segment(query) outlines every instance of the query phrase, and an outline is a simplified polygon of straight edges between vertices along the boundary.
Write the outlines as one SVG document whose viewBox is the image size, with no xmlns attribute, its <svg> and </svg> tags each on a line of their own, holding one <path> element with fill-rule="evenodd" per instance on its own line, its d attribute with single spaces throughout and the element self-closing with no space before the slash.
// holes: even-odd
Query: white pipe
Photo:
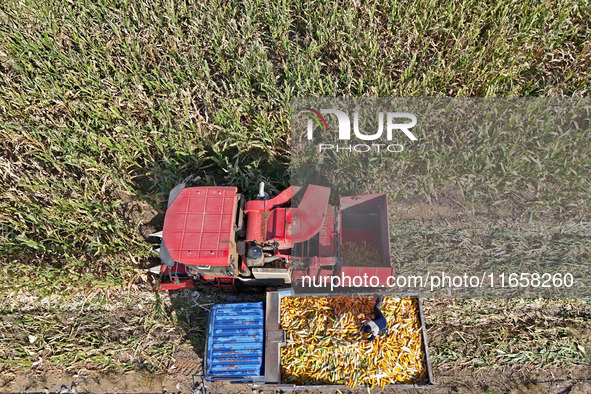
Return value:
<svg viewBox="0 0 591 394">
<path fill-rule="evenodd" d="M 262 198 L 266 197 L 265 196 L 265 192 L 264 190 L 265 184 L 264 182 L 260 182 L 259 187 L 259 192 L 257 197 Z"/>
</svg>

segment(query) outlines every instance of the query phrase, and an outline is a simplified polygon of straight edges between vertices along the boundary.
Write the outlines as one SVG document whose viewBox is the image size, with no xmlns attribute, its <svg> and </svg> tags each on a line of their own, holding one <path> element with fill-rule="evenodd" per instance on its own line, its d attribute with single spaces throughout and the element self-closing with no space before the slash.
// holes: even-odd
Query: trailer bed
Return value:
<svg viewBox="0 0 591 394">
<path fill-rule="evenodd" d="M 343 384 L 323 384 L 319 381 L 312 384 L 290 383 L 282 379 L 281 353 L 282 347 L 286 346 L 286 334 L 281 325 L 281 299 L 285 297 L 297 297 L 291 289 L 268 291 L 264 307 L 262 303 L 230 304 L 217 305 L 213 307 L 209 318 L 204 361 L 204 380 L 209 381 L 229 381 L 239 383 L 262 383 L 286 390 L 351 388 Z M 417 312 L 421 331 L 423 360 L 425 370 L 420 381 L 412 383 L 399 383 L 386 386 L 401 388 L 418 388 L 433 385 L 433 376 L 429 358 L 427 340 L 421 300 L 418 294 L 397 294 L 395 297 L 416 298 L 418 308 Z M 333 293 L 313 296 L 315 297 L 336 297 Z M 372 295 L 362 296 L 369 299 Z"/>
</svg>

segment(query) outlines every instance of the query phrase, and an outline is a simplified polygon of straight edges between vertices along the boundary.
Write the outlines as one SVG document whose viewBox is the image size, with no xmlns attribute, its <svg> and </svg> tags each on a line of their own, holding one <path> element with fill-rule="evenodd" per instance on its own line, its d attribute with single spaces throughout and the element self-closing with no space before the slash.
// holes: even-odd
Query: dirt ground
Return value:
<svg viewBox="0 0 591 394">
<path fill-rule="evenodd" d="M 557 368 L 542 370 L 526 367 L 516 366 L 511 368 L 505 367 L 479 371 L 471 369 L 454 367 L 444 370 L 434 367 L 435 382 L 433 386 L 419 389 L 400 389 L 392 388 L 371 390 L 372 393 L 412 392 L 423 393 L 442 393 L 455 392 L 464 393 L 479 392 L 504 393 L 542 392 L 586 394 L 591 392 L 591 373 L 587 367 Z M 42 376 L 26 374 L 16 376 L 2 392 L 43 392 L 80 393 L 84 392 L 103 393 L 192 393 L 192 373 L 199 371 L 197 355 L 187 352 L 177 354 L 177 367 L 166 374 L 153 375 L 140 373 L 117 375 L 106 375 L 94 372 L 83 375 L 60 375 L 59 371 Z M 221 383 L 205 383 L 206 393 L 282 393 L 286 391 L 272 386 L 266 387 Z M 366 393 L 367 389 L 336 389 L 332 390 L 306 390 L 302 392 L 311 394 Z"/>
</svg>

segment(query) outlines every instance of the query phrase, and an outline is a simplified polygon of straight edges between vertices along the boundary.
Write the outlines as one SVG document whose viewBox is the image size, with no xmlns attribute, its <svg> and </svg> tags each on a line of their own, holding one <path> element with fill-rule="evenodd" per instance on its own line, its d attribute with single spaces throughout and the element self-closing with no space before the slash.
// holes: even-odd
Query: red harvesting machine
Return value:
<svg viewBox="0 0 591 394">
<path fill-rule="evenodd" d="M 376 194 L 341 197 L 337 206 L 329 204 L 331 188 L 314 185 L 303 188 L 292 186 L 270 200 L 261 182 L 257 199 L 247 202 L 235 187 L 188 187 L 182 182 L 170 192 L 162 231 L 151 235 L 161 237 L 161 246 L 157 250 L 162 263 L 155 272 L 162 274 L 158 290 L 171 290 L 193 287 L 196 283 L 207 282 L 228 291 L 234 290 L 236 281 L 254 285 L 275 286 L 296 283 L 306 276 L 318 283 L 328 276 L 377 277 L 381 286 L 393 272 L 390 259 L 387 194 Z M 348 249 L 359 248 L 372 251 L 372 262 L 362 264 L 354 258 L 342 258 Z"/>
</svg>

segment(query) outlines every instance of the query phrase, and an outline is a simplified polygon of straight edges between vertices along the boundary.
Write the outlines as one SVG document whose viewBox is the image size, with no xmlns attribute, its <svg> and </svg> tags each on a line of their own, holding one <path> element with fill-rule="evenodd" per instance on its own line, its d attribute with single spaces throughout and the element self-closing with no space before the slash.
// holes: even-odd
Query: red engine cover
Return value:
<svg viewBox="0 0 591 394">
<path fill-rule="evenodd" d="M 233 243 L 234 225 L 237 208 L 236 187 L 194 187 L 183 189 L 168 208 L 166 214 L 163 229 L 163 240 L 173 260 L 187 264 L 225 266 L 229 265 L 229 256 Z"/>
</svg>

